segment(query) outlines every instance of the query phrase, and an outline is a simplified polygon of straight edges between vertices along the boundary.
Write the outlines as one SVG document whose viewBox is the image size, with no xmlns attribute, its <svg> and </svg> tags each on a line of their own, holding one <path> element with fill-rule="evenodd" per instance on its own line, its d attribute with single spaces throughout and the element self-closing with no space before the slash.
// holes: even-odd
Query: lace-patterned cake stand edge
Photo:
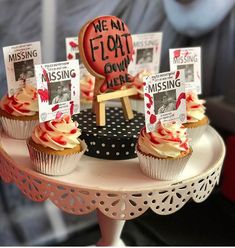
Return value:
<svg viewBox="0 0 235 248">
<path fill-rule="evenodd" d="M 150 208 L 157 214 L 162 215 L 172 214 L 182 208 L 187 201 L 191 199 L 198 203 L 203 201 L 210 195 L 216 183 L 218 185 L 221 170 L 225 154 L 225 146 L 223 140 L 215 130 L 209 126 L 198 143 L 194 148 L 193 154 L 188 163 L 183 173 L 178 180 L 170 181 L 160 181 L 149 178 L 142 174 L 138 165 L 138 159 L 122 160 L 111 161 L 84 156 L 80 161 L 77 168 L 72 174 L 64 176 L 52 177 L 41 174 L 33 170 L 32 167 L 25 141 L 11 139 L 2 132 L 0 154 L 0 174 L 4 182 L 9 183 L 15 183 L 20 190 L 29 198 L 34 201 L 41 202 L 49 199 L 59 208 L 71 214 L 77 215 L 81 215 L 89 213 L 94 210 L 97 210 L 98 219 L 101 231 L 102 238 L 97 245 L 108 246 L 117 245 L 124 245 L 120 237 L 125 220 L 136 218 Z"/>
</svg>

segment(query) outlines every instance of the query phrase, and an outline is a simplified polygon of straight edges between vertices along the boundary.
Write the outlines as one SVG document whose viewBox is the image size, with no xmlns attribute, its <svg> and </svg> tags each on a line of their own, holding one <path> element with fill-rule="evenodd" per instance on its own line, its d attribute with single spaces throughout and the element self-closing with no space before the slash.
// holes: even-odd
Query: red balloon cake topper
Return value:
<svg viewBox="0 0 235 248">
<path fill-rule="evenodd" d="M 116 90 L 120 89 L 124 84 L 131 82 L 131 78 L 128 74 L 127 70 L 133 54 L 133 47 L 131 35 L 125 23 L 120 19 L 114 16 L 102 16 L 89 21 L 82 29 L 79 35 L 79 48 L 83 61 L 90 73 L 99 78 L 103 79 L 99 89 L 100 93 Z"/>
</svg>

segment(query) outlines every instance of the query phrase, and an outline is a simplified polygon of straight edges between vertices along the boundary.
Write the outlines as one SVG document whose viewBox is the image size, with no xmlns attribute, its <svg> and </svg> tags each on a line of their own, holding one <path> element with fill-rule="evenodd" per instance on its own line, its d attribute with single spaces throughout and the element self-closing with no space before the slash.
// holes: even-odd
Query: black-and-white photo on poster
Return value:
<svg viewBox="0 0 235 248">
<path fill-rule="evenodd" d="M 138 49 L 137 51 L 136 60 L 136 64 L 151 63 L 153 60 L 153 48 L 146 48 L 142 49 Z"/>
<path fill-rule="evenodd" d="M 79 63 L 81 63 L 81 60 L 79 52 L 75 53 L 75 59 L 79 60 Z"/>
<path fill-rule="evenodd" d="M 174 89 L 175 90 L 171 90 L 154 94 L 153 93 L 154 105 L 154 110 L 155 114 L 160 114 L 165 113 L 176 110 L 176 90 Z"/>
<path fill-rule="evenodd" d="M 49 100 L 49 104 L 55 104 L 64 102 L 72 100 L 71 99 L 71 80 L 66 80 L 68 81 L 63 81 L 55 82 L 48 84 Z"/>
<path fill-rule="evenodd" d="M 33 59 L 24 61 L 19 62 L 15 62 L 14 64 L 15 78 L 16 81 L 25 80 L 29 78 L 35 77 L 34 76 L 34 64 Z"/>
<path fill-rule="evenodd" d="M 193 82 L 194 78 L 194 65 L 192 64 L 187 64 L 183 65 L 177 65 L 177 69 L 180 70 L 180 69 L 184 69 L 185 75 L 185 81 L 186 83 L 191 82 Z"/>
</svg>

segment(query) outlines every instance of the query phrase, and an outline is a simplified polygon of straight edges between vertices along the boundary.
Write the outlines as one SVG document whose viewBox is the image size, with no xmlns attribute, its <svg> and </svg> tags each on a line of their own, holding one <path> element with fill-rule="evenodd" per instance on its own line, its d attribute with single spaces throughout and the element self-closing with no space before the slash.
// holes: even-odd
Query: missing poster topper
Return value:
<svg viewBox="0 0 235 248">
<path fill-rule="evenodd" d="M 144 79 L 145 83 L 144 90 L 145 113 L 145 117 L 146 129 L 148 133 L 154 130 L 158 122 L 162 122 L 163 123 L 176 121 L 184 123 L 186 119 L 186 106 L 185 97 L 184 74 L 184 70 L 178 70 L 176 71 L 171 71 L 157 74 L 153 76 L 145 77 Z"/>
<path fill-rule="evenodd" d="M 176 70 L 183 69 L 185 72 L 185 86 L 186 92 L 191 91 L 196 91 L 199 95 L 201 92 L 201 48 L 199 47 L 193 47 L 191 48 L 183 48 L 171 49 L 169 50 L 170 64 L 170 70 Z"/>
<path fill-rule="evenodd" d="M 5 47 L 3 49 L 6 72 L 8 88 L 8 93 L 10 96 L 18 92 L 26 84 L 32 84 L 36 88 L 36 82 L 34 70 L 34 66 L 37 64 L 41 64 L 41 51 L 40 42 L 31 42 L 33 43 L 28 43 Z"/>
<path fill-rule="evenodd" d="M 70 60 L 79 59 L 79 55 L 78 41 L 78 37 L 69 37 L 65 39 L 66 50 L 67 60 Z M 81 61 L 79 60 L 79 64 L 81 64 Z"/>
<path fill-rule="evenodd" d="M 128 72 L 132 75 L 134 76 L 143 71 L 147 71 L 150 73 L 155 74 L 159 72 L 160 60 L 161 49 L 162 37 L 162 33 L 158 32 L 155 33 L 137 34 L 132 35 L 132 37 L 134 49 L 133 59 L 130 64 L 128 68 Z"/>
<path fill-rule="evenodd" d="M 35 70 L 37 81 L 38 96 L 39 108 L 39 121 L 42 122 L 58 118 L 65 114 L 73 115 L 80 112 L 80 86 L 77 82 L 79 81 L 79 64 L 77 60 L 72 60 L 70 61 L 65 61 L 61 62 L 38 65 L 35 66 Z"/>
<path fill-rule="evenodd" d="M 78 41 L 78 37 L 69 37 L 65 39 L 66 48 L 66 52 L 67 60 L 73 60 L 75 59 L 79 61 L 80 75 L 80 80 L 87 78 L 89 76 L 90 79 L 94 81 L 94 78 L 88 71 L 85 67 L 81 60 L 80 54 L 79 52 Z"/>
</svg>

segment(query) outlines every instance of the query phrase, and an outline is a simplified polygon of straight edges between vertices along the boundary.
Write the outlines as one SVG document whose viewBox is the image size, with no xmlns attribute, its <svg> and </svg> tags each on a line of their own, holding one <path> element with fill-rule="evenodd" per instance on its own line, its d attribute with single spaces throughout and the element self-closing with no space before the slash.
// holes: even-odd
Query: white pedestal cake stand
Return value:
<svg viewBox="0 0 235 248">
<path fill-rule="evenodd" d="M 80 215 L 86 214 L 94 210 L 97 210 L 102 237 L 98 244 L 104 246 L 123 245 L 120 236 L 125 220 L 136 218 L 150 208 L 156 213 L 162 215 L 166 215 L 171 214 L 179 210 L 191 198 L 198 203 L 204 201 L 212 191 L 216 183 L 218 184 L 221 170 L 225 153 L 225 147 L 222 139 L 212 127 L 208 127 L 200 141 L 194 149 L 193 154 L 188 163 L 183 173 L 178 180 L 170 181 L 160 181 L 149 178 L 142 174 L 139 168 L 138 159 L 134 159 L 118 161 L 103 160 L 85 156 L 82 158 L 76 171 L 69 175 L 64 176 L 52 177 L 35 172 L 32 168 L 25 141 L 11 139 L 2 133 L 0 153 L 0 174 L 3 180 L 7 183 L 13 182 L 29 198 L 34 201 L 41 202 L 49 199 L 59 208 L 71 214 Z"/>
</svg>

